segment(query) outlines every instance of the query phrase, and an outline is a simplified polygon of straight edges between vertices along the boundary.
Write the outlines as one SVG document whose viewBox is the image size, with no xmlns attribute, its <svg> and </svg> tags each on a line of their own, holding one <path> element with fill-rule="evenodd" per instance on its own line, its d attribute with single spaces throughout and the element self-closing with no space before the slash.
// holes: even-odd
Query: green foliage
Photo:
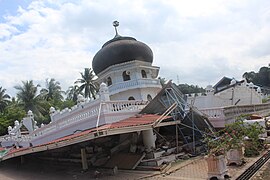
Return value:
<svg viewBox="0 0 270 180">
<path fill-rule="evenodd" d="M 206 143 L 208 150 L 208 154 L 212 156 L 217 156 L 225 154 L 226 150 L 226 144 L 223 138 L 219 134 L 219 132 L 214 132 L 216 133 L 209 134 L 205 134 L 204 137 L 204 142 Z"/>
<path fill-rule="evenodd" d="M 236 121 L 241 121 L 245 119 L 249 119 L 249 117 L 253 114 L 242 114 L 235 118 Z"/>
<path fill-rule="evenodd" d="M 244 155 L 248 157 L 255 156 L 259 155 L 259 151 L 263 149 L 263 145 L 260 140 L 260 135 L 264 133 L 264 129 L 260 124 L 256 122 L 257 123 L 247 124 L 245 126 L 245 135 L 249 138 L 246 142 L 245 140 L 245 151 Z"/>
<path fill-rule="evenodd" d="M 244 125 L 243 121 L 236 121 L 236 122 L 226 125 L 224 129 L 222 131 L 221 129 L 220 135 L 221 133 L 223 137 L 227 147 L 225 148 L 228 150 L 233 149 L 237 149 L 243 146 L 243 137 L 244 139 L 246 129 Z"/>
<path fill-rule="evenodd" d="M 224 129 L 214 133 L 215 134 L 210 134 L 204 135 L 204 141 L 207 145 L 208 149 L 208 153 L 211 155 L 216 156 L 224 154 L 225 152 L 231 149 L 237 149 L 243 146 L 244 143 L 245 149 L 245 155 L 247 156 L 251 156 L 258 155 L 260 150 L 263 148 L 259 138 L 260 136 L 264 131 L 263 127 L 257 123 L 253 123 L 251 124 L 247 123 L 243 123 L 243 121 L 237 121 L 237 122 L 227 125 Z M 248 140 L 244 141 L 244 137 L 248 137 Z"/>
<path fill-rule="evenodd" d="M 252 72 L 246 72 L 243 74 L 243 78 L 247 79 L 248 82 L 252 82 L 254 84 L 259 85 L 265 87 L 269 87 L 270 85 L 270 67 L 261 67 L 259 71 L 259 72 L 250 71 Z"/>
<path fill-rule="evenodd" d="M 246 157 L 250 157 L 257 156 L 260 154 L 259 151 L 258 147 L 258 143 L 253 141 L 246 141 L 245 144 L 245 149 L 244 154 Z"/>
<path fill-rule="evenodd" d="M 6 119 L 0 116 L 0 136 L 7 134 L 7 127 L 11 125 L 12 125 L 12 123 Z"/>
<path fill-rule="evenodd" d="M 257 123 L 247 124 L 246 127 L 245 135 L 249 138 L 249 142 L 250 141 L 257 143 L 258 146 L 256 147 L 260 148 L 260 143 L 259 138 L 260 140 L 260 135 L 264 133 L 265 131 L 263 127 L 258 123 L 256 122 Z"/>
<path fill-rule="evenodd" d="M 79 92 L 83 92 L 85 98 L 91 98 L 96 99 L 96 97 L 97 87 L 95 86 L 93 81 L 94 81 L 95 76 L 93 70 L 90 68 L 85 68 L 83 74 L 81 71 L 81 78 L 77 79 L 78 80 L 74 83 L 76 84 L 80 84 L 79 88 Z"/>
<path fill-rule="evenodd" d="M 6 111 L 4 115 L 5 119 L 6 119 L 11 122 L 13 123 L 15 120 L 19 120 L 19 121 L 25 117 L 26 115 L 25 111 L 20 107 L 18 106 L 9 106 Z"/>
<path fill-rule="evenodd" d="M 268 103 L 270 101 L 270 97 L 269 97 L 262 99 L 262 103 Z"/>
<path fill-rule="evenodd" d="M 15 90 L 16 88 L 18 90 L 17 95 L 18 100 L 20 107 L 21 105 L 26 112 L 28 112 L 30 109 L 34 114 L 36 116 L 42 116 L 42 113 L 45 113 L 46 110 L 44 109 L 42 105 L 43 103 L 41 97 L 38 95 L 37 90 L 39 86 L 40 85 L 34 85 L 33 81 L 31 80 L 29 81 L 22 81 L 23 86 L 15 86 Z"/>
<path fill-rule="evenodd" d="M 64 93 L 61 89 L 60 83 L 53 78 L 51 79 L 46 79 L 46 83 L 45 84 L 46 88 L 42 88 L 40 91 L 40 95 L 44 100 L 48 101 L 52 100 L 56 101 L 60 101 L 64 99 L 63 98 L 62 94 Z"/>
<path fill-rule="evenodd" d="M 178 87 L 180 91 L 184 94 L 199 93 L 204 93 L 205 91 L 205 89 L 201 87 L 200 87 L 197 85 L 180 84 L 179 84 Z"/>
<path fill-rule="evenodd" d="M 20 107 L 15 104 L 13 104 L 11 103 L 8 107 L 7 105 L 5 112 L 0 115 L 0 135 L 3 135 L 7 133 L 7 127 L 11 125 L 14 125 L 14 121 L 17 120 L 21 120 L 26 115 L 24 110 Z"/>
<path fill-rule="evenodd" d="M 67 98 L 65 99 L 70 100 L 71 100 L 76 103 L 77 102 L 77 98 L 80 93 L 79 91 L 79 87 L 76 85 L 72 86 L 70 86 L 66 92 Z"/>
<path fill-rule="evenodd" d="M 60 107 L 60 109 L 70 108 L 75 105 L 75 102 L 71 100 L 67 100 L 63 101 Z"/>
<path fill-rule="evenodd" d="M 208 153 L 213 156 L 218 156 L 224 154 L 225 154 L 225 152 L 231 149 L 237 149 L 243 146 L 243 139 L 245 132 L 245 127 L 242 121 L 240 121 L 225 126 L 225 128 L 215 133 L 210 135 L 206 135 L 204 139 L 204 142 L 206 142 L 208 149 Z"/>
<path fill-rule="evenodd" d="M 0 88 L 0 113 L 3 113 L 5 109 L 10 101 L 9 102 L 10 96 L 4 92 L 7 90 L 1 87 Z"/>
</svg>

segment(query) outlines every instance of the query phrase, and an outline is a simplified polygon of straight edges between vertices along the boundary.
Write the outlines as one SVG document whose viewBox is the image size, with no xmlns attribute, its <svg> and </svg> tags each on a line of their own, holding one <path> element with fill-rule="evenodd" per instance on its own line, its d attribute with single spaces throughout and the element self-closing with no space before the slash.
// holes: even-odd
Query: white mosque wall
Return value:
<svg viewBox="0 0 270 180">
<path fill-rule="evenodd" d="M 127 90 L 120 93 L 114 94 L 110 96 L 110 99 L 113 100 L 127 100 L 131 97 L 132 97 L 136 100 L 141 100 L 146 101 L 150 100 L 146 97 L 149 95 L 150 95 L 152 99 L 157 95 L 160 90 L 161 89 L 157 87 L 155 88 L 139 88 Z"/>
<path fill-rule="evenodd" d="M 141 100 L 142 98 L 140 92 L 140 90 L 138 89 L 130 89 L 130 90 L 115 94 L 111 95 L 110 98 L 112 100 L 127 100 L 131 97 L 132 97 L 136 100 Z"/>
<path fill-rule="evenodd" d="M 122 93 L 122 91 L 126 91 L 131 89 L 140 88 L 146 88 L 153 87 L 154 89 L 157 88 L 161 89 L 161 85 L 159 79 L 150 79 L 143 78 L 139 79 L 135 79 L 126 81 L 113 84 L 110 86 L 109 87 L 110 95 L 113 95 L 118 93 Z"/>
<path fill-rule="evenodd" d="M 111 99 L 114 100 L 126 100 L 132 96 L 136 99 L 147 99 L 141 96 L 145 95 L 142 93 L 142 89 L 152 88 L 153 92 L 150 95 L 153 97 L 156 93 L 157 89 L 161 89 L 160 79 L 156 79 L 157 75 L 158 77 L 159 67 L 153 66 L 148 62 L 144 62 L 135 60 L 133 61 L 127 62 L 119 64 L 114 65 L 109 67 L 100 73 L 98 75 L 96 82 L 97 84 L 101 84 L 103 82 L 107 83 Z M 130 80 L 124 81 L 123 74 L 125 72 L 130 76 Z M 111 84 L 107 82 L 109 77 L 111 80 Z M 143 76 L 142 71 L 146 74 Z"/>
<path fill-rule="evenodd" d="M 188 96 L 187 101 L 188 103 L 193 105 L 199 109 L 222 107 L 234 105 L 245 105 L 256 104 L 260 104 L 262 103 L 262 99 L 263 97 L 261 93 L 256 91 L 255 89 L 252 89 L 243 84 L 240 85 L 236 85 L 235 87 L 232 87 L 222 91 L 215 94 L 213 92 L 209 92 L 204 94 L 198 95 L 193 94 L 190 96 Z"/>
<path fill-rule="evenodd" d="M 147 101 L 148 100 L 148 101 L 152 99 L 157 95 L 161 89 L 162 88 L 145 88 L 141 90 L 142 95 L 142 99 Z M 152 97 L 151 98 L 151 99 L 147 99 L 149 98 L 148 96 Z"/>
</svg>

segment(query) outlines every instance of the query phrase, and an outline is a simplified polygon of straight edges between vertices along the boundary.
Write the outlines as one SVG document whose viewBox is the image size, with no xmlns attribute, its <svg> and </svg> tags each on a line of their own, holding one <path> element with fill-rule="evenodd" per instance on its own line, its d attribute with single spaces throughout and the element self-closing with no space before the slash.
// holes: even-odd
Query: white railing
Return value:
<svg viewBox="0 0 270 180">
<path fill-rule="evenodd" d="M 31 139 L 32 138 L 28 135 L 12 136 L 14 135 L 4 135 L 6 136 L 1 136 L 0 138 L 0 142 L 16 141 L 17 142 L 29 142 Z"/>
<path fill-rule="evenodd" d="M 56 112 L 53 116 L 58 116 L 58 118 L 49 124 L 42 127 L 34 131 L 33 130 L 32 137 L 34 138 L 46 135 L 60 130 L 69 126 L 71 126 L 84 121 L 97 121 L 97 118 L 100 113 L 102 113 L 106 119 L 106 114 L 108 117 L 111 113 L 118 114 L 119 114 L 119 117 L 115 115 L 114 114 L 114 119 L 120 119 L 123 115 L 120 113 L 129 112 L 138 112 L 144 108 L 147 104 L 147 101 L 137 101 L 133 100 L 135 101 L 106 101 L 108 102 L 97 101 L 86 103 L 80 104 L 76 106 L 78 107 L 74 109 L 64 113 L 63 116 L 59 115 L 60 112 Z M 89 129 L 94 127 L 85 127 L 85 129 Z M 101 110 L 100 107 L 100 103 L 102 103 Z M 100 108 L 101 112 L 99 112 Z"/>
<path fill-rule="evenodd" d="M 32 133 L 33 137 L 37 137 L 52 133 L 58 130 L 77 123 L 86 119 L 92 119 L 90 118 L 95 117 L 98 115 L 100 100 L 95 101 L 83 103 L 77 105 L 71 109 L 69 109 L 59 112 L 55 112 L 52 116 L 54 120 L 54 121 L 49 124 L 42 127 L 36 130 Z"/>
<path fill-rule="evenodd" d="M 200 111 L 208 116 L 208 118 L 225 118 L 224 112 L 224 108 L 223 107 L 219 107 L 217 108 L 213 108 L 201 109 Z"/>
<path fill-rule="evenodd" d="M 214 108 L 200 109 L 201 112 L 207 115 L 212 118 L 220 118 L 218 117 L 228 118 L 235 117 L 242 114 L 247 114 L 266 110 L 270 110 L 270 104 L 266 103 L 268 104 L 261 104 L 249 105 L 245 105 L 231 106 Z"/>
<path fill-rule="evenodd" d="M 133 111 L 141 110 L 147 105 L 148 101 L 140 101 L 133 100 L 129 101 L 109 101 L 104 103 L 105 105 L 102 110 L 105 114 L 108 113 L 128 112 Z"/>
<path fill-rule="evenodd" d="M 229 123 L 234 122 L 235 118 L 243 114 L 250 114 L 255 112 L 256 113 L 261 113 L 265 112 L 269 114 L 270 110 L 270 105 L 269 103 L 267 103 L 262 104 L 245 105 L 231 106 L 215 108 L 201 109 L 200 110 L 201 112 L 207 115 L 210 121 L 219 121 L 224 125 Z"/>
<path fill-rule="evenodd" d="M 148 79 L 144 78 L 146 79 L 139 79 L 126 81 L 118 83 L 112 84 L 112 85 L 108 87 L 111 94 L 117 93 L 123 90 L 123 89 L 127 90 L 132 88 L 143 87 L 161 87 L 160 81 L 157 79 Z"/>
<path fill-rule="evenodd" d="M 256 112 L 265 111 L 270 110 L 270 104 L 268 103 L 264 103 L 262 104 L 243 105 L 233 106 L 224 107 L 224 113 L 227 118 L 235 117 L 240 115 L 243 114 L 248 114 Z"/>
</svg>

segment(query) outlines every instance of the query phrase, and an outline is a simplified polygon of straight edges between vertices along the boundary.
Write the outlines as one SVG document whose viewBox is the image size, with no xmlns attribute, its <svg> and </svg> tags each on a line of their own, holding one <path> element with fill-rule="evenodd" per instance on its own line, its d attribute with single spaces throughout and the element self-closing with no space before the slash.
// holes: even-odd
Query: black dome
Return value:
<svg viewBox="0 0 270 180">
<path fill-rule="evenodd" d="M 141 42 L 136 40 L 135 38 L 129 37 L 116 36 L 116 37 L 112 39 L 105 43 L 102 47 L 96 54 L 93 59 L 92 63 L 92 67 L 96 75 L 97 74 L 98 74 L 110 66 L 134 60 L 136 60 L 153 63 L 153 53 L 151 49 L 145 44 Z"/>
</svg>

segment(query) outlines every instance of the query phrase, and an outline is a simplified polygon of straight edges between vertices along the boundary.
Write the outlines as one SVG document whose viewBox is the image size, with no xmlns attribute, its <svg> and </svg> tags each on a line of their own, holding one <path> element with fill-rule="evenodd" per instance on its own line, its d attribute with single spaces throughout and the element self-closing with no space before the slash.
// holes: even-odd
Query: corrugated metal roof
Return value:
<svg viewBox="0 0 270 180">
<path fill-rule="evenodd" d="M 119 128 L 120 129 L 126 127 L 139 126 L 144 125 L 148 125 L 153 123 L 162 116 L 158 115 L 147 114 L 145 115 L 139 115 L 135 117 L 131 117 L 121 121 L 110 124 L 103 125 L 97 128 L 86 130 L 82 132 L 67 136 L 48 142 L 47 143 L 32 147 L 26 148 L 20 148 L 16 149 L 16 148 L 10 150 L 8 154 L 8 155 L 12 154 L 16 152 L 22 151 L 33 148 L 38 147 L 44 146 L 59 142 L 67 141 L 72 139 L 99 131 L 103 130 L 107 130 Z M 169 118 L 170 118 L 170 116 L 166 117 Z"/>
</svg>

